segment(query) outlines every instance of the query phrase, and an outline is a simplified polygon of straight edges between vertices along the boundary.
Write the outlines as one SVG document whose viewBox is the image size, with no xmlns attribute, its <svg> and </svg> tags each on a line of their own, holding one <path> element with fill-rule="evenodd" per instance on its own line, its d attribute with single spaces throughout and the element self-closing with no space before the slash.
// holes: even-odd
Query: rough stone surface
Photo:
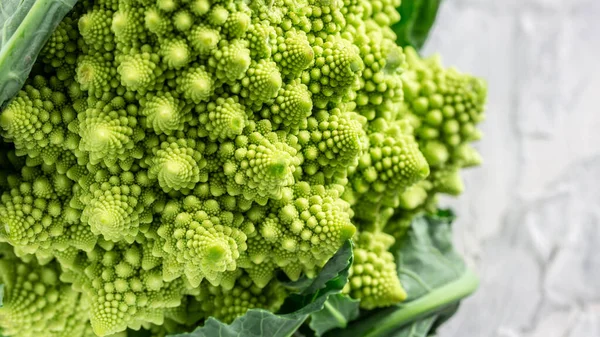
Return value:
<svg viewBox="0 0 600 337">
<path fill-rule="evenodd" d="M 481 286 L 474 296 L 465 301 L 460 311 L 440 332 L 439 337 L 600 337 L 600 110 L 598 102 L 600 93 L 600 0 L 446 0 L 424 54 L 441 53 L 446 64 L 486 78 L 490 86 L 487 119 L 482 127 L 486 137 L 477 145 L 485 160 L 484 166 L 465 173 L 466 194 L 455 200 L 444 200 L 445 204 L 455 208 L 459 216 L 456 226 L 456 245 L 481 276 Z"/>
</svg>

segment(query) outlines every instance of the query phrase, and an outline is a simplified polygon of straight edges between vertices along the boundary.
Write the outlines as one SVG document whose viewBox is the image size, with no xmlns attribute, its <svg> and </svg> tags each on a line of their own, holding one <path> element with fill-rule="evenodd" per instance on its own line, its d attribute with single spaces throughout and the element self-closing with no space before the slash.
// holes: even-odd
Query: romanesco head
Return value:
<svg viewBox="0 0 600 337">
<path fill-rule="evenodd" d="M 7 289 L 4 307 L 0 309 L 0 325 L 7 334 L 27 336 L 66 325 L 71 336 L 107 335 L 169 322 L 188 323 L 185 309 L 195 307 L 199 320 L 212 316 L 227 322 L 255 307 L 276 311 L 286 295 L 276 274 L 296 281 L 303 275 L 313 278 L 346 240 L 357 237 L 356 264 L 352 270 L 350 295 L 363 298 L 365 308 L 394 304 L 404 298 L 389 249 L 391 237 L 380 232 L 388 218 L 397 210 L 415 209 L 434 192 L 451 193 L 460 189 L 455 173 L 458 168 L 478 163 L 478 155 L 466 144 L 478 137 L 475 126 L 482 118 L 485 88 L 480 81 L 403 51 L 389 26 L 398 21 L 398 0 L 278 0 L 270 1 L 214 0 L 97 0 L 81 2 L 61 23 L 44 48 L 26 85 L 0 114 L 0 241 L 9 243 L 17 256 L 0 267 Z M 59 291 L 65 295 L 53 304 L 41 302 L 40 296 Z M 74 322 L 90 321 L 87 331 L 75 331 Z M 36 306 L 40 311 L 36 317 L 25 311 Z M 24 288 L 35 289 L 35 295 L 24 296 Z M 62 315 L 58 324 L 48 313 Z"/>
</svg>

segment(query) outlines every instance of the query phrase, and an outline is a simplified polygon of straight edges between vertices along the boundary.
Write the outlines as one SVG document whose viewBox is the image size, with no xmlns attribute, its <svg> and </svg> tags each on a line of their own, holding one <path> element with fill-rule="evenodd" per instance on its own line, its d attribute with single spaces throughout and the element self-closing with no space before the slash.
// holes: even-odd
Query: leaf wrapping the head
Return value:
<svg viewBox="0 0 600 337">
<path fill-rule="evenodd" d="M 401 17 L 401 21 L 391 26 L 397 37 L 397 43 L 402 46 L 412 46 L 418 50 L 422 48 L 428 37 L 430 31 L 436 19 L 438 10 L 441 4 L 442 0 L 404 0 L 398 10 Z"/>
<path fill-rule="evenodd" d="M 4 105 L 20 90 L 28 76 L 39 53 L 45 43 L 66 14 L 73 8 L 77 0 L 2 0 L 0 4 L 0 108 Z"/>
<path fill-rule="evenodd" d="M 214 318 L 209 318 L 202 327 L 197 328 L 194 332 L 175 335 L 172 337 L 236 337 L 240 336 L 249 337 L 289 337 L 302 325 L 309 315 L 322 309 L 330 295 L 339 294 L 348 280 L 348 272 L 353 260 L 351 241 L 346 241 L 337 253 L 328 261 L 319 274 L 311 283 L 303 282 L 305 288 L 298 294 L 291 295 L 286 301 L 278 314 L 260 309 L 251 309 L 243 316 L 236 319 L 230 324 L 225 324 Z"/>
</svg>

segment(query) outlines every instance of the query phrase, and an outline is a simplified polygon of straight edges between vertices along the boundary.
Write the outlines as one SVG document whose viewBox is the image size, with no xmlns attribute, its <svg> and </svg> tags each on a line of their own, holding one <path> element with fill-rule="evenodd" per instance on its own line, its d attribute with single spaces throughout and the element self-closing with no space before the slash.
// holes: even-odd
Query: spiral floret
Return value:
<svg viewBox="0 0 600 337">
<path fill-rule="evenodd" d="M 404 300 L 407 296 L 406 292 L 402 287 L 398 278 L 397 268 L 394 261 L 394 257 L 388 250 L 394 241 L 393 237 L 384 233 L 378 233 L 364 232 L 357 235 L 356 246 L 354 252 L 355 260 L 350 270 L 349 282 L 344 290 L 353 297 L 361 300 L 360 304 L 361 308 L 370 310 L 375 308 L 389 306 Z"/>
<path fill-rule="evenodd" d="M 145 102 L 140 114 L 146 117 L 146 126 L 152 129 L 158 134 L 165 134 L 169 135 L 175 131 L 184 130 L 184 124 L 189 118 L 189 109 L 184 106 L 184 103 L 167 92 L 168 93 L 160 93 L 150 96 Z"/>
<path fill-rule="evenodd" d="M 210 139 L 215 140 L 221 140 L 232 139 L 241 134 L 248 123 L 248 117 L 244 106 L 239 103 L 237 99 L 229 97 L 230 98 L 218 98 L 213 102 L 206 104 L 198 105 L 196 108 L 201 126 Z"/>
<path fill-rule="evenodd" d="M 200 180 L 200 169 L 206 165 L 206 162 L 202 160 L 202 154 L 195 147 L 193 143 L 189 144 L 183 140 L 178 142 L 163 142 L 151 161 L 151 165 L 148 174 L 150 179 L 154 178 L 158 179 L 158 183 L 165 192 L 169 192 L 173 190 L 191 190 Z"/>
</svg>

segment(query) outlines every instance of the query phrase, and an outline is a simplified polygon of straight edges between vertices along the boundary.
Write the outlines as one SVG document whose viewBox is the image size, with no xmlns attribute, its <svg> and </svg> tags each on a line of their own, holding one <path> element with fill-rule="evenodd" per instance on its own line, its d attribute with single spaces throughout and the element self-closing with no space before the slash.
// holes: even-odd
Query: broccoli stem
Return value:
<svg viewBox="0 0 600 337">
<path fill-rule="evenodd" d="M 431 315 L 442 310 L 466 297 L 475 291 L 479 282 L 478 278 L 474 272 L 467 270 L 460 278 L 446 285 L 436 289 L 424 296 L 407 304 L 389 315 L 382 320 L 378 321 L 376 326 L 365 334 L 364 337 L 376 337 L 385 336 L 389 333 L 408 323 L 412 322 Z"/>
</svg>

